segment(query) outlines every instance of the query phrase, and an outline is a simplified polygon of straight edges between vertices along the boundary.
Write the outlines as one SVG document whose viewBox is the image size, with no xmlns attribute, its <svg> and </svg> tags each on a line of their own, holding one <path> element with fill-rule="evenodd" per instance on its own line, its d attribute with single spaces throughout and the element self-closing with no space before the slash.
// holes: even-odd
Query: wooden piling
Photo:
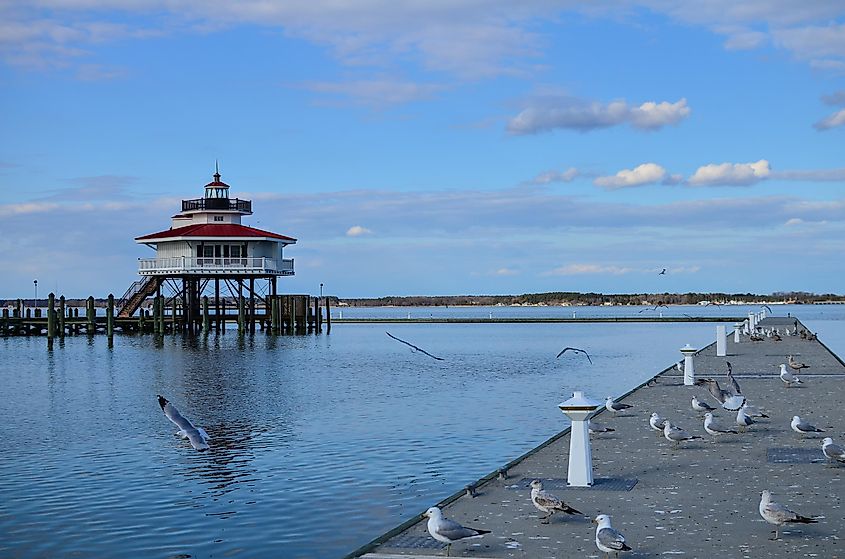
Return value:
<svg viewBox="0 0 845 559">
<path fill-rule="evenodd" d="M 93 296 L 89 296 L 86 302 L 86 315 L 87 323 L 86 332 L 88 335 L 92 335 L 95 333 L 96 329 L 95 317 L 94 300 Z"/>
<path fill-rule="evenodd" d="M 48 294 L 47 317 L 47 327 L 48 349 L 52 349 L 53 345 L 53 340 L 55 333 L 56 324 L 55 309 L 55 296 L 52 292 Z"/>
<path fill-rule="evenodd" d="M 65 329 L 66 307 L 66 299 L 63 294 L 59 299 L 59 308 L 57 312 L 58 322 L 58 329 L 59 337 L 62 338 L 65 336 Z"/>
<path fill-rule="evenodd" d="M 109 294 L 107 301 L 107 313 L 106 317 L 107 321 L 107 333 L 109 340 L 109 347 L 111 347 L 113 343 L 114 327 L 114 305 L 115 303 L 113 294 Z"/>
<path fill-rule="evenodd" d="M 248 319 L 250 332 L 253 333 L 255 332 L 256 311 L 255 304 L 255 282 L 254 278 L 249 278 L 249 315 Z"/>
<path fill-rule="evenodd" d="M 14 312 L 14 318 L 21 318 L 22 316 L 23 303 L 21 299 L 17 299 Z"/>
<path fill-rule="evenodd" d="M 325 302 L 326 316 L 326 327 L 327 335 L 331 330 L 331 320 L 330 303 L 330 299 L 331 298 L 327 297 Z"/>
<path fill-rule="evenodd" d="M 139 308 L 138 325 L 139 333 L 143 333 L 145 329 L 145 310 L 143 306 Z"/>
<path fill-rule="evenodd" d="M 202 329 L 204 334 L 207 334 L 210 328 L 209 315 L 209 303 L 208 296 L 203 295 L 202 300 Z"/>
<path fill-rule="evenodd" d="M 226 304 L 225 298 L 220 300 L 220 307 L 221 315 L 219 319 L 220 330 L 225 333 L 226 325 Z"/>
<path fill-rule="evenodd" d="M 245 299 L 243 296 L 239 296 L 238 305 L 238 334 L 244 334 L 245 328 Z"/>
</svg>

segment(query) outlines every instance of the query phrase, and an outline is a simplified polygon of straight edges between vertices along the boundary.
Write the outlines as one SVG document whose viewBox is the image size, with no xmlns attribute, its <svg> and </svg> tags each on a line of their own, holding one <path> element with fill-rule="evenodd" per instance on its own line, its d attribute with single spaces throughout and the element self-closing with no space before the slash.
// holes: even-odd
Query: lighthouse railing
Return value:
<svg viewBox="0 0 845 559">
<path fill-rule="evenodd" d="M 224 273 L 228 272 L 263 273 L 261 272 L 292 274 L 294 269 L 294 259 L 280 259 L 264 257 L 167 257 L 161 258 L 139 259 L 139 271 L 142 275 L 185 272 L 204 273 Z"/>
</svg>

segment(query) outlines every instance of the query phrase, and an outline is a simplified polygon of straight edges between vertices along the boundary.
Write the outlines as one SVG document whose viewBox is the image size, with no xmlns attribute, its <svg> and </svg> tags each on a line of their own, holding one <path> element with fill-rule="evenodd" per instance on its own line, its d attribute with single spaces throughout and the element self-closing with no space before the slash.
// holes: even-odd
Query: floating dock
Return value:
<svg viewBox="0 0 845 559">
<path fill-rule="evenodd" d="M 696 378 L 711 377 L 724 383 L 727 360 L 749 403 L 765 411 L 771 417 L 759 419 L 744 433 L 723 436 L 714 444 L 703 429 L 703 414 L 693 411 L 689 400 L 695 395 L 714 406 L 716 402 L 703 387 L 683 385 L 683 375 L 672 366 L 617 400 L 634 406 L 617 417 L 602 409 L 595 419 L 615 432 L 591 435 L 595 484 L 588 488 L 567 488 L 569 429 L 472 484 L 474 496 L 462 490 L 438 503 L 446 517 L 472 527 L 492 530 L 484 538 L 457 542 L 451 546 L 452 557 L 519 558 L 604 557 L 595 546 L 595 526 L 590 520 L 599 514 L 611 515 L 613 527 L 622 532 L 633 551 L 619 556 L 627 558 L 664 557 L 816 557 L 830 559 L 845 557 L 845 509 L 842 505 L 845 465 L 828 465 L 821 451 L 823 437 L 831 436 L 838 445 L 845 442 L 845 364 L 820 341 L 793 336 L 754 342 L 744 335 L 738 344 L 728 335 L 726 357 L 717 357 L 714 343 L 694 354 Z M 446 556 L 445 546 L 428 535 L 425 518 L 418 515 L 347 556 L 369 559 L 431 558 Z M 805 516 L 816 517 L 818 523 L 782 526 L 779 540 L 771 541 L 773 527 L 765 522 L 757 511 L 762 490 L 771 490 L 774 500 Z M 586 516 L 553 515 L 549 524 L 540 524 L 540 512 L 531 504 L 529 482 L 540 478 L 547 489 Z M 681 443 L 678 449 L 649 426 L 648 419 L 652 411 L 704 439 Z M 779 377 L 779 365 L 790 355 L 811 366 L 800 375 L 805 384 L 787 389 Z M 791 431 L 790 421 L 796 414 L 826 432 L 806 437 Z M 794 327 L 795 318 L 768 317 L 757 324 L 764 329 Z M 715 415 L 721 425 L 734 425 L 735 413 L 719 409 Z"/>
</svg>

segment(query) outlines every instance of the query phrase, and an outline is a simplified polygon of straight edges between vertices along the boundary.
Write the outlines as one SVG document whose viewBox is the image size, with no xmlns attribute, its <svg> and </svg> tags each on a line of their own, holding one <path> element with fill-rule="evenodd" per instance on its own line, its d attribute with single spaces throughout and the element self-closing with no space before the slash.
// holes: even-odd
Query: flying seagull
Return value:
<svg viewBox="0 0 845 559">
<path fill-rule="evenodd" d="M 592 522 L 598 524 L 595 536 L 595 542 L 598 549 L 607 554 L 608 558 L 610 553 L 618 554 L 620 552 L 629 551 L 633 549 L 625 543 L 625 538 L 622 533 L 612 528 L 609 515 L 600 514 Z"/>
<path fill-rule="evenodd" d="M 715 379 L 707 378 L 695 379 L 695 385 L 703 386 L 707 386 L 709 393 L 721 404 L 723 408 L 729 411 L 737 411 L 746 401 L 745 397 L 739 394 L 735 395 L 729 391 L 721 388 Z"/>
<path fill-rule="evenodd" d="M 175 407 L 166 399 L 162 395 L 157 395 L 159 405 L 168 419 L 180 429 L 177 433 L 181 438 L 188 438 L 193 448 L 199 451 L 209 450 L 209 446 L 206 441 L 210 438 L 206 432 L 201 428 L 195 427 L 187 418 L 183 417 Z"/>
<path fill-rule="evenodd" d="M 557 354 L 556 358 L 558 358 L 566 352 L 569 351 L 577 352 L 578 353 L 582 353 L 587 357 L 588 361 L 592 364 L 592 363 L 591 359 L 589 355 L 585 350 L 577 348 L 571 347 L 566 347 Z"/>
<path fill-rule="evenodd" d="M 761 500 L 759 506 L 759 513 L 766 522 L 776 525 L 774 541 L 778 539 L 778 531 L 781 526 L 787 523 L 817 523 L 816 519 L 802 516 L 790 510 L 783 505 L 773 502 L 771 498 L 771 494 L 769 490 L 764 490 L 761 496 Z"/>
<path fill-rule="evenodd" d="M 661 272 L 657 275 L 665 275 L 667 270 L 666 268 L 663 268 Z"/>
<path fill-rule="evenodd" d="M 441 510 L 437 507 L 431 507 L 425 512 L 423 516 L 428 517 L 427 528 L 431 536 L 436 540 L 447 544 L 447 556 L 450 555 L 451 544 L 459 540 L 480 538 L 485 534 L 490 533 L 490 531 L 465 527 L 456 522 L 444 517 Z"/>
<path fill-rule="evenodd" d="M 727 384 L 729 388 L 733 395 L 741 395 L 741 389 L 739 385 L 733 376 L 731 363 L 726 361 L 727 369 L 726 375 L 727 379 Z"/>
<path fill-rule="evenodd" d="M 411 347 L 414 351 L 418 351 L 436 360 L 444 360 L 443 358 L 437 357 L 418 347 L 406 341 L 400 339 L 392 335 L 388 331 L 386 333 L 389 337 Z"/>
<path fill-rule="evenodd" d="M 768 310 L 770 312 L 768 313 L 774 314 L 770 306 L 765 304 L 761 305 L 761 308 L 764 308 Z"/>
<path fill-rule="evenodd" d="M 548 524 L 550 518 L 557 510 L 572 515 L 576 514 L 581 515 L 583 514 L 565 503 L 557 497 L 545 491 L 540 480 L 536 479 L 531 482 L 531 500 L 535 507 L 542 512 L 546 513 L 545 517 L 541 518 L 542 523 Z"/>
</svg>

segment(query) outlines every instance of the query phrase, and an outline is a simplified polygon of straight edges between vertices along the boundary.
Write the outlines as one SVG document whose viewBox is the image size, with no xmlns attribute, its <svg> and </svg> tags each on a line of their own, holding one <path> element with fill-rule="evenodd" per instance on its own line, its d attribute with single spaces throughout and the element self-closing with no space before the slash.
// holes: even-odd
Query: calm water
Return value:
<svg viewBox="0 0 845 559">
<path fill-rule="evenodd" d="M 235 333 L 201 338 L 134 336 L 116 337 L 114 350 L 107 349 L 105 336 L 68 338 L 50 355 L 43 338 L 0 338 L 1 434 L 5 448 L 0 457 L 0 556 L 53 557 L 73 556 L 214 557 L 339 557 L 529 449 L 567 426 L 556 404 L 581 388 L 594 397 L 623 393 L 680 358 L 678 348 L 686 343 L 701 346 L 713 340 L 713 324 L 338 325 L 327 335 L 271 338 L 261 335 L 239 339 Z M 844 306 L 775 308 L 776 314 L 795 313 L 838 353 L 845 350 Z M 185 415 L 212 434 L 212 450 L 201 454 L 179 439 L 157 405 L 155 394 L 165 394 Z M 437 362 L 386 337 L 385 330 L 446 359 Z M 576 355 L 553 358 L 565 344 L 589 349 L 595 365 Z M 511 308 L 469 309 L 484 316 Z M 412 313 L 446 313 L 448 309 L 411 309 Z M 579 307 L 578 314 L 609 311 Z M 731 308 L 729 314 L 747 315 L 748 309 Z M 448 310 L 454 316 L 470 315 L 461 308 Z"/>
</svg>

